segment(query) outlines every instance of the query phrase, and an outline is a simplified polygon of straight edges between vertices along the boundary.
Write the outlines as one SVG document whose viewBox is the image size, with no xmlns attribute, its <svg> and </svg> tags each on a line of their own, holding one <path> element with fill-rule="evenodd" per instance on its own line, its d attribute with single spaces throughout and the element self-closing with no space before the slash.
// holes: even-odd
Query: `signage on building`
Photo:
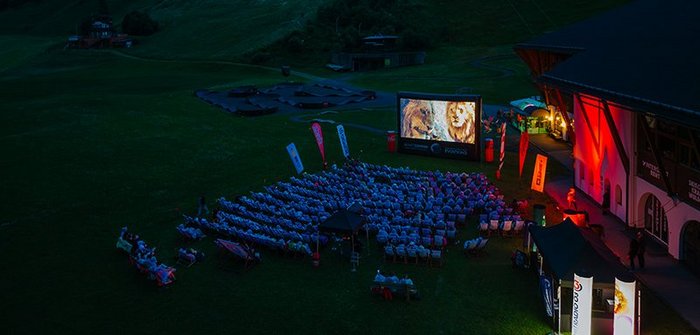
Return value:
<svg viewBox="0 0 700 335">
<path fill-rule="evenodd" d="M 690 205 L 700 209 L 700 174 L 695 170 L 689 167 L 668 160 L 664 160 L 664 167 L 674 194 L 677 194 L 679 199 Z M 664 191 L 668 191 L 662 177 L 660 169 L 653 159 L 652 159 L 641 154 L 637 161 L 637 175 L 643 179 Z"/>
</svg>

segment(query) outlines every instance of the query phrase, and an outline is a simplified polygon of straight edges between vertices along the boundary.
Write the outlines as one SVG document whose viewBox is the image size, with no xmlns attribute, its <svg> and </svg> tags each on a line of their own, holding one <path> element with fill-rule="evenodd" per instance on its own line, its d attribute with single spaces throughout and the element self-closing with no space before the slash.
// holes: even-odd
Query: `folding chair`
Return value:
<svg viewBox="0 0 700 335">
<path fill-rule="evenodd" d="M 482 236 L 488 236 L 489 232 L 489 224 L 485 222 L 481 222 L 479 225 L 479 229 L 481 237 Z"/>
<path fill-rule="evenodd" d="M 430 253 L 430 261 L 431 265 L 434 264 L 436 264 L 441 267 L 443 263 L 442 255 L 442 251 L 440 250 L 431 250 Z"/>
<path fill-rule="evenodd" d="M 387 259 L 391 259 L 393 263 L 394 262 L 396 261 L 396 254 L 392 245 L 386 245 L 384 249 L 385 260 Z"/>
<path fill-rule="evenodd" d="M 502 237 L 505 237 L 512 236 L 513 222 L 514 221 L 509 220 L 505 220 L 503 223 L 503 228 L 502 226 L 501 233 Z"/>
<path fill-rule="evenodd" d="M 519 220 L 515 221 L 514 233 L 517 235 L 520 235 L 525 226 L 525 221 L 523 220 Z"/>
<path fill-rule="evenodd" d="M 488 226 L 489 230 L 488 234 L 490 237 L 491 233 L 498 233 L 500 227 L 500 223 L 498 219 L 491 219 Z"/>
</svg>

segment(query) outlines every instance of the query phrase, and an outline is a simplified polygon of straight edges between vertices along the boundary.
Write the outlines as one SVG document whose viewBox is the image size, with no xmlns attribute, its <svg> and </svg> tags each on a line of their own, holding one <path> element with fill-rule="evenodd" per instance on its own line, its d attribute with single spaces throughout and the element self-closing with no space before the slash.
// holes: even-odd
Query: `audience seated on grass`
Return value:
<svg viewBox="0 0 700 335">
<path fill-rule="evenodd" d="M 431 250 L 443 250 L 449 242 L 456 238 L 458 222 L 465 222 L 471 213 L 483 213 L 492 219 L 515 213 L 504 201 L 498 189 L 490 183 L 483 173 L 455 173 L 435 171 L 422 171 L 369 164 L 351 160 L 339 167 L 333 166 L 329 169 L 316 174 L 303 174 L 264 188 L 264 192 L 255 192 L 238 197 L 233 202 L 224 198 L 217 199 L 218 209 L 213 218 L 185 217 L 185 226 L 193 226 L 232 240 L 245 242 L 281 252 L 309 256 L 318 243 L 322 247 L 327 244 L 330 236 L 319 232 L 318 226 L 338 210 L 349 208 L 353 204 L 359 204 L 361 213 L 366 221 L 363 227 L 370 234 L 375 234 L 376 241 L 381 245 L 390 245 L 393 252 L 386 254 L 404 261 L 414 258 L 412 250 L 410 255 L 406 246 L 412 243 L 429 250 L 424 252 L 415 249 L 419 259 L 428 259 L 434 254 Z"/>
<path fill-rule="evenodd" d="M 178 263 L 190 266 L 197 262 L 201 262 L 204 258 L 204 253 L 191 248 L 186 249 L 181 247 L 178 251 Z"/>
<path fill-rule="evenodd" d="M 140 272 L 146 275 L 148 279 L 155 280 L 158 286 L 166 286 L 174 282 L 176 269 L 158 262 L 155 253 L 156 249 L 148 246 L 138 235 L 128 232 L 127 227 L 123 227 L 120 232 L 117 244 L 117 248 L 122 250 L 128 253 L 130 261 Z"/>
<path fill-rule="evenodd" d="M 192 227 L 188 227 L 183 224 L 181 224 L 177 226 L 177 231 L 185 238 L 189 240 L 197 240 L 201 239 L 205 237 L 205 234 L 198 228 Z"/>
<path fill-rule="evenodd" d="M 406 274 L 401 278 L 400 278 L 394 274 L 389 275 L 381 273 L 378 269 L 373 281 L 373 286 L 370 288 L 371 292 L 378 295 L 382 295 L 385 300 L 392 300 L 394 296 L 410 298 L 418 298 L 418 291 L 413 282 Z"/>
</svg>

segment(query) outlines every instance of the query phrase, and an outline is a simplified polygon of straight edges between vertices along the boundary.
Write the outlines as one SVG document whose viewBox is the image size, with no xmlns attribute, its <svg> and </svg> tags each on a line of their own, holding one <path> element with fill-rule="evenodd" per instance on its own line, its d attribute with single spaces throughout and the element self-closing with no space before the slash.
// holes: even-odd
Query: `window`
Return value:
<svg viewBox="0 0 700 335">
<path fill-rule="evenodd" d="M 583 182 L 585 179 L 585 166 L 583 162 L 580 162 L 580 167 L 579 172 L 580 170 L 580 176 L 581 184 L 583 184 Z"/>
<path fill-rule="evenodd" d="M 645 229 L 652 235 L 656 237 L 664 243 L 668 244 L 668 223 L 664 207 L 658 198 L 650 194 L 645 203 L 645 213 L 644 217 L 645 225 Z"/>
<path fill-rule="evenodd" d="M 615 191 L 615 195 L 616 203 L 618 206 L 622 206 L 622 191 L 620 186 L 618 185 L 616 185 Z"/>
<path fill-rule="evenodd" d="M 589 181 L 589 185 L 592 186 L 594 185 L 595 174 L 593 169 L 590 170 Z"/>
<path fill-rule="evenodd" d="M 664 136 L 657 134 L 657 144 L 664 158 L 671 160 L 675 160 L 675 153 L 676 141 L 670 137 Z"/>
</svg>

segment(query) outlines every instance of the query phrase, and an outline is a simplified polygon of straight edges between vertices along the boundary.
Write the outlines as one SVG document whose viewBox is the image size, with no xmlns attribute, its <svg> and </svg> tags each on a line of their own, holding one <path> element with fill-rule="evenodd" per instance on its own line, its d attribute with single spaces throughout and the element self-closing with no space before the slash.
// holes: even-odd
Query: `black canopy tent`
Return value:
<svg viewBox="0 0 700 335">
<path fill-rule="evenodd" d="M 550 227 L 533 226 L 529 228 L 531 235 L 543 259 L 543 264 L 555 278 L 561 280 L 564 287 L 572 287 L 574 272 L 594 276 L 596 283 L 602 286 L 614 287 L 615 277 L 622 279 L 632 278 L 626 267 L 621 264 L 618 258 L 605 245 L 595 232 L 589 229 L 577 227 L 571 219 L 567 219 L 561 223 Z"/>
<path fill-rule="evenodd" d="M 363 226 L 365 222 L 363 217 L 355 210 L 349 209 L 344 209 L 335 212 L 332 215 L 319 225 L 319 232 L 324 232 L 337 233 L 345 236 L 350 235 L 352 242 L 352 250 L 354 253 L 354 237 Z M 369 244 L 369 238 L 368 231 L 365 229 L 368 242 Z M 318 242 L 317 244 L 317 253 L 318 251 Z"/>
<path fill-rule="evenodd" d="M 590 229 L 578 227 L 573 221 L 568 218 L 559 224 L 547 227 L 532 225 L 528 228 L 542 261 L 540 263 L 540 274 L 553 277 L 554 288 L 559 302 L 558 314 L 555 323 L 558 331 L 568 331 L 570 326 L 571 303 L 574 273 L 584 276 L 593 276 L 594 301 L 598 300 L 597 313 L 595 304 L 593 318 L 599 326 L 607 329 L 612 326 L 612 310 L 601 310 L 614 298 L 615 277 L 627 282 L 634 281 L 634 277 L 629 273 L 626 267 L 621 264 L 619 258 L 612 253 L 596 233 Z"/>
</svg>

